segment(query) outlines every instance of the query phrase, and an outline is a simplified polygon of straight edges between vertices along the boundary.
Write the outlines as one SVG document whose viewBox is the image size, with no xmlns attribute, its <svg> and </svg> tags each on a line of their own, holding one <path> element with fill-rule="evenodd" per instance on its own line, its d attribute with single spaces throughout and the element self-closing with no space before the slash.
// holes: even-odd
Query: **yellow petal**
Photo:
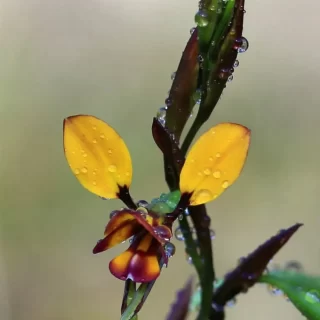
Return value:
<svg viewBox="0 0 320 320">
<path fill-rule="evenodd" d="M 245 163 L 250 142 L 250 130 L 242 125 L 231 123 L 221 123 L 209 130 L 200 137 L 191 149 L 187 157 L 180 176 L 180 189 L 181 193 L 188 193 L 192 194 L 190 200 L 190 205 L 197 205 L 206 203 L 216 198 L 237 179 Z"/>
<path fill-rule="evenodd" d="M 132 178 L 132 166 L 130 154 L 124 142 L 114 129 L 101 120 L 95 117 L 87 115 L 78 115 L 69 117 L 64 120 L 64 145 L 65 155 L 69 165 L 78 180 L 86 189 L 99 196 L 107 198 L 116 198 L 119 191 L 119 186 L 130 186 Z"/>
</svg>

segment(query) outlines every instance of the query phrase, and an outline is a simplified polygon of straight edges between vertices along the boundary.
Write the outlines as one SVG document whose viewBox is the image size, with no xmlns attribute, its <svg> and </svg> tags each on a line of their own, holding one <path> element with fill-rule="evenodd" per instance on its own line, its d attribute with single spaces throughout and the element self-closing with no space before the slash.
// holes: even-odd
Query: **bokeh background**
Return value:
<svg viewBox="0 0 320 320">
<path fill-rule="evenodd" d="M 127 243 L 95 257 L 91 252 L 95 243 L 102 235 L 110 211 L 121 206 L 119 201 L 103 201 L 83 189 L 71 173 L 63 155 L 62 138 L 62 122 L 66 116 L 81 113 L 93 114 L 105 120 L 119 131 L 131 151 L 134 169 L 134 178 L 131 190 L 135 199 L 151 199 L 166 190 L 162 172 L 162 158 L 150 135 L 151 119 L 163 104 L 171 83 L 170 76 L 176 68 L 191 28 L 198 1 L 141 0 L 131 1 L 99 0 L 2 0 L 0 7 L 0 314 L 1 320 L 118 320 L 123 284 L 108 273 L 108 260 L 127 247 Z M 238 122 L 252 128 L 252 144 L 245 170 L 235 185 L 208 206 L 217 236 L 213 243 L 217 274 L 222 275 L 236 264 L 237 260 L 280 229 L 296 222 L 305 222 L 304 226 L 273 261 L 282 265 L 289 260 L 300 260 L 307 272 L 319 275 L 320 257 L 319 233 L 320 151 L 319 132 L 320 64 L 318 36 L 320 3 L 311 1 L 304 5 L 299 0 L 269 1 L 256 0 L 247 2 L 244 34 L 250 42 L 249 50 L 239 57 L 240 65 L 212 117 L 202 131 L 220 121 Z M 185 261 L 183 244 L 176 242 L 177 252 L 161 275 L 141 313 L 141 319 L 164 319 L 177 290 L 195 270 Z M 228 320 L 251 319 L 302 319 L 301 315 L 284 298 L 271 296 L 265 287 L 260 285 L 238 299 L 236 306 L 227 310 Z"/>
</svg>

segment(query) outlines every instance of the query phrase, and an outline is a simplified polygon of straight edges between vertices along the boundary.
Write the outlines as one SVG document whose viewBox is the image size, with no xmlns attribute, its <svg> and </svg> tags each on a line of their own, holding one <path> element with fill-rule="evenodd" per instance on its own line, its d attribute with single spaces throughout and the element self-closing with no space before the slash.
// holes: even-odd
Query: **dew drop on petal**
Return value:
<svg viewBox="0 0 320 320">
<path fill-rule="evenodd" d="M 87 173 L 88 171 L 89 170 L 85 167 L 81 168 L 81 170 L 82 173 Z"/>
<path fill-rule="evenodd" d="M 221 176 L 221 171 L 219 170 L 217 170 L 213 172 L 213 177 L 217 179 L 219 179 Z"/>
<path fill-rule="evenodd" d="M 87 157 L 87 153 L 83 153 L 83 157 L 86 158 Z"/>
<path fill-rule="evenodd" d="M 176 239 L 179 241 L 184 241 L 184 239 L 185 239 L 182 231 L 180 227 L 177 227 L 175 230 L 174 234 Z"/>
<path fill-rule="evenodd" d="M 92 129 L 95 130 L 97 129 L 96 126 L 93 126 Z"/>
<path fill-rule="evenodd" d="M 98 142 L 96 141 L 98 140 L 94 139 L 91 141 L 95 144 Z"/>
<path fill-rule="evenodd" d="M 203 172 L 205 175 L 209 176 L 211 173 L 211 169 L 210 168 L 206 168 Z"/>
<path fill-rule="evenodd" d="M 110 154 L 112 154 L 112 149 L 108 149 L 108 154 L 112 155 Z"/>
<path fill-rule="evenodd" d="M 78 175 L 80 174 L 80 170 L 76 168 L 74 171 L 75 174 Z"/>
<path fill-rule="evenodd" d="M 114 165 L 109 165 L 108 167 L 108 171 L 111 173 L 113 173 L 117 171 L 117 167 Z"/>
<path fill-rule="evenodd" d="M 96 183 L 98 182 L 94 181 L 91 183 L 95 186 L 98 184 Z"/>
<path fill-rule="evenodd" d="M 235 68 L 239 66 L 239 61 L 237 60 L 236 59 L 233 65 L 234 69 Z"/>
<path fill-rule="evenodd" d="M 229 187 L 229 183 L 227 180 L 222 183 L 222 188 L 225 189 Z"/>
<path fill-rule="evenodd" d="M 202 189 L 198 191 L 197 191 L 195 195 L 195 198 L 197 198 L 197 202 L 205 203 L 210 201 L 213 197 L 213 195 L 210 190 Z"/>
<path fill-rule="evenodd" d="M 169 241 L 171 236 L 171 233 L 169 228 L 168 227 L 159 225 L 159 226 L 154 227 L 154 232 L 161 238 L 166 241 Z"/>
<path fill-rule="evenodd" d="M 100 137 L 101 139 L 105 139 L 105 135 L 103 134 L 101 134 Z"/>
<path fill-rule="evenodd" d="M 111 219 L 116 216 L 119 211 L 117 210 L 113 210 L 115 211 L 111 211 L 109 215 L 110 220 Z"/>
</svg>

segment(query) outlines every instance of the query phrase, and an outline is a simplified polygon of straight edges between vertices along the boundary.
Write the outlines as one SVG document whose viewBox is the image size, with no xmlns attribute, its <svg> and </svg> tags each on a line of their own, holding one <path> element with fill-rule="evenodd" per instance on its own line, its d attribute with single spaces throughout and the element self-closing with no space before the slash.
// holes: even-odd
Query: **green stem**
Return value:
<svg viewBox="0 0 320 320">
<path fill-rule="evenodd" d="M 184 239 L 186 249 L 186 253 L 192 258 L 192 263 L 194 266 L 198 275 L 199 279 L 201 278 L 202 270 L 202 263 L 201 258 L 198 252 L 197 244 L 193 238 L 191 230 L 186 216 L 183 214 L 181 220 L 179 217 L 179 223 Z"/>
</svg>

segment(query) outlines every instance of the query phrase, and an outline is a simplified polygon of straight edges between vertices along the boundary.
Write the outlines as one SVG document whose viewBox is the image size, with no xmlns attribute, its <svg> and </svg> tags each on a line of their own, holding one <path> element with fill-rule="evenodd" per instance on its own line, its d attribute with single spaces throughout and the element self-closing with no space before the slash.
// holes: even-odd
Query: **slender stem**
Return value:
<svg viewBox="0 0 320 320">
<path fill-rule="evenodd" d="M 187 254 L 191 257 L 192 261 L 193 264 L 197 272 L 199 279 L 201 278 L 202 270 L 202 263 L 201 258 L 198 252 L 197 244 L 193 238 L 189 223 L 185 214 L 182 214 L 182 219 L 179 219 L 179 223 L 184 239 Z"/>
</svg>

